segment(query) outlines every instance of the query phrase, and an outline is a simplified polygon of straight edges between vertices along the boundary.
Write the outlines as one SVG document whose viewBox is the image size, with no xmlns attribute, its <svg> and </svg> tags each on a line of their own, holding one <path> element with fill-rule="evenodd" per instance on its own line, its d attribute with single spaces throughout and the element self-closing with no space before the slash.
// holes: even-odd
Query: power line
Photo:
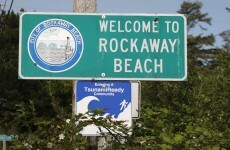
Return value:
<svg viewBox="0 0 230 150">
<path fill-rule="evenodd" d="M 8 11 L 8 15 L 10 13 L 12 6 L 14 2 L 14 0 L 12 0 L 10 6 L 9 10 Z"/>
<path fill-rule="evenodd" d="M 1 5 L 2 6 L 0 2 L 0 15 L 2 11 L 1 9 Z"/>
<path fill-rule="evenodd" d="M 4 6 L 3 10 L 5 10 L 6 5 L 7 1 L 8 0 L 5 0 Z"/>
</svg>

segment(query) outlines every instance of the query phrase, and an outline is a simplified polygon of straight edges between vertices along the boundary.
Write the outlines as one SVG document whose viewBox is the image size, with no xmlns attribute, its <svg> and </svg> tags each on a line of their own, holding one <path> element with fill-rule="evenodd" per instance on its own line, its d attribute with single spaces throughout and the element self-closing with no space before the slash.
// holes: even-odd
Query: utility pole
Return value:
<svg viewBox="0 0 230 150">
<path fill-rule="evenodd" d="M 77 13 L 95 13 L 96 11 L 96 0 L 74 0 L 74 7 L 73 11 Z M 105 139 L 103 137 L 99 137 L 99 141 L 97 143 L 97 137 L 93 136 L 91 137 L 89 137 L 90 143 L 90 149 L 96 149 L 100 150 L 104 149 Z M 73 100 L 72 102 L 73 106 L 72 110 L 73 108 L 73 115 L 75 112 L 75 97 L 73 93 Z M 75 86 L 73 81 L 73 87 Z"/>
<path fill-rule="evenodd" d="M 95 13 L 96 11 L 96 0 L 74 0 L 74 12 L 81 13 Z"/>
<path fill-rule="evenodd" d="M 96 11 L 96 0 L 74 0 L 74 5 L 73 12 L 80 13 L 95 13 Z M 75 112 L 75 96 L 73 93 L 72 102 L 72 113 L 74 116 Z M 73 88 L 74 86 L 74 81 L 73 83 Z"/>
</svg>

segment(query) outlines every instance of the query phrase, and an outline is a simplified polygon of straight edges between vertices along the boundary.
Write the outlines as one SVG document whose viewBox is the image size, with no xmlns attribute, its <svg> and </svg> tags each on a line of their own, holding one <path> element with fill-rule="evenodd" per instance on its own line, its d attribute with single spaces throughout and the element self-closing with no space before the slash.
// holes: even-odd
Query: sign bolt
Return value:
<svg viewBox="0 0 230 150">
<path fill-rule="evenodd" d="M 105 73 L 102 73 L 101 76 L 104 77 L 105 77 Z"/>
</svg>

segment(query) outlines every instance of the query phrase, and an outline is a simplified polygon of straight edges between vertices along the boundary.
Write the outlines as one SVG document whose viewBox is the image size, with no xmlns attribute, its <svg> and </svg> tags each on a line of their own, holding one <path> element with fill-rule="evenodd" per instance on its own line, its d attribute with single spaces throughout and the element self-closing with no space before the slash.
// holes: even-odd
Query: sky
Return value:
<svg viewBox="0 0 230 150">
<path fill-rule="evenodd" d="M 185 0 L 101 0 L 97 0 L 97 13 L 135 13 L 158 14 L 175 14 L 180 8 L 180 6 Z M 201 11 L 203 13 L 208 13 L 211 18 L 212 16 L 212 26 L 206 25 L 204 26 L 209 30 L 205 31 L 198 27 L 188 33 L 191 34 L 196 34 L 194 35 L 200 34 L 207 35 L 211 33 L 216 37 L 216 41 L 215 46 L 221 46 L 222 39 L 218 34 L 226 30 L 230 30 L 230 13 L 226 11 L 226 7 L 230 8 L 230 0 L 197 0 L 203 3 L 203 7 Z M 32 11 L 41 12 L 73 12 L 73 6 L 74 0 L 15 0 L 11 9 L 18 13 L 20 9 L 23 8 L 28 12 L 34 12 Z M 1 9 L 8 10 L 10 6 L 12 0 L 0 0 Z M 195 0 L 186 0 L 187 1 L 197 1 Z"/>
</svg>

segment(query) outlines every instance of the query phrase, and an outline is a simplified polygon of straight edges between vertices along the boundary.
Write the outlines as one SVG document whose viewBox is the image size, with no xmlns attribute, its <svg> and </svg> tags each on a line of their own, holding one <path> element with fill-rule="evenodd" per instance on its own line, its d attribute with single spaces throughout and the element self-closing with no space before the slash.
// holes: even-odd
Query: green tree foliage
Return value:
<svg viewBox="0 0 230 150">
<path fill-rule="evenodd" d="M 85 126 L 93 124 L 97 125 L 100 129 L 104 128 L 108 130 L 111 136 L 114 140 L 107 144 L 121 145 L 121 139 L 127 138 L 130 131 L 127 127 L 122 121 L 115 121 L 109 116 L 105 118 L 97 116 L 104 112 L 101 110 L 95 110 L 84 114 L 80 114 L 73 116 L 69 115 L 70 118 L 66 118 L 64 117 L 47 120 L 42 120 L 36 119 L 35 123 L 40 127 L 36 131 L 23 135 L 18 136 L 18 140 L 15 140 L 11 146 L 11 148 L 16 150 L 21 149 L 44 149 L 67 150 L 73 150 L 77 148 L 80 149 L 91 149 L 93 148 L 87 138 L 82 136 L 81 132 Z M 22 113 L 21 117 L 25 117 L 28 115 L 26 110 L 22 107 L 19 109 Z M 105 136 L 101 129 L 99 134 L 103 137 Z M 36 113 L 34 108 L 30 108 L 32 113 Z M 34 116 L 30 116 L 29 118 L 34 118 Z M 29 106 L 34 106 L 34 103 Z M 26 124 L 29 120 L 25 122 Z"/>
<path fill-rule="evenodd" d="M 229 54 L 230 52 L 230 30 L 225 30 L 227 31 L 224 31 L 219 34 L 223 39 L 224 45 L 223 43 L 224 50 L 228 52 Z M 227 12 L 230 12 L 230 8 L 226 8 Z"/>
<path fill-rule="evenodd" d="M 197 36 L 191 35 L 193 34 L 188 34 L 187 42 L 188 44 L 188 59 L 189 63 L 192 63 L 191 66 L 196 65 L 200 65 L 200 66 L 204 65 L 205 61 L 206 63 L 210 63 L 207 61 L 213 58 L 210 58 L 210 55 L 206 55 L 207 51 L 209 54 L 209 50 L 206 49 L 206 51 L 201 51 L 204 47 L 211 46 L 214 44 L 215 40 L 213 35 L 212 34 L 205 36 L 204 37 L 201 33 Z M 212 18 L 208 17 L 208 13 L 203 13 L 201 12 L 202 4 L 201 2 L 185 2 L 181 5 L 181 9 L 177 12 L 179 13 L 184 14 L 187 16 L 187 25 L 188 31 L 198 26 L 199 27 L 204 30 L 206 30 L 206 28 L 204 27 L 206 24 L 211 25 L 211 19 Z"/>
<path fill-rule="evenodd" d="M 0 105 L 0 124 L 5 126 L 3 127 L 8 127 L 8 126 L 7 122 L 12 119 L 13 119 L 12 114 L 13 112 L 14 114 L 14 108 L 13 110 L 11 106 L 14 104 L 8 99 L 11 99 L 20 98 L 21 96 L 15 86 L 17 82 L 17 65 L 18 55 L 17 51 L 18 35 L 18 15 L 17 15 L 12 12 L 11 14 L 7 14 L 3 11 L 0 16 L 0 69 L 0 80 L 1 78 L 0 87 L 0 98 L 5 100 L 4 104 Z"/>
<path fill-rule="evenodd" d="M 224 32 L 220 33 L 220 35 L 223 39 L 224 41 L 224 45 L 223 45 L 225 52 L 226 50 L 229 54 L 230 52 L 230 30 L 225 30 L 227 31 L 222 31 Z"/>
<path fill-rule="evenodd" d="M 15 14 L 13 11 L 9 14 L 3 11 L 0 15 L 0 75 L 0 97 L 1 101 L 0 106 L 0 133 L 5 134 L 11 134 L 16 131 L 27 132 L 28 128 L 22 124 L 23 120 L 21 118 L 17 119 L 21 112 L 17 112 L 18 106 L 28 106 L 33 101 L 36 112 L 37 117 L 49 118 L 58 116 L 56 114 L 67 113 L 71 113 L 71 107 L 69 107 L 71 103 L 72 86 L 72 82 L 65 81 L 49 81 L 27 80 L 22 80 L 18 79 L 18 54 L 19 32 L 19 14 Z M 28 120 L 30 120 L 32 116 L 28 116 Z"/>
<path fill-rule="evenodd" d="M 226 9 L 229 13 L 230 12 L 230 8 L 226 7 Z"/>
<path fill-rule="evenodd" d="M 141 129 L 137 128 L 136 134 L 144 141 L 142 146 L 151 145 L 158 149 L 186 149 L 190 148 L 201 149 L 227 149 L 230 147 L 229 142 L 230 141 L 229 132 L 229 97 L 230 88 L 229 83 L 230 76 L 229 71 L 229 58 L 230 54 L 221 50 L 213 49 L 204 50 L 202 47 L 212 45 L 214 41 L 213 35 L 204 36 L 200 35 L 196 36 L 192 35 L 188 35 L 188 82 L 147 82 L 142 84 L 142 96 L 143 94 L 141 118 L 139 121 L 141 125 Z M 203 25 L 207 24 L 211 25 L 211 19 L 207 15 L 209 14 L 202 14 L 200 10 L 202 6 L 200 2 L 184 2 L 181 6 L 181 10 L 177 12 L 187 14 L 189 31 L 197 25 L 204 29 Z M 209 58 L 209 62 L 205 63 L 204 60 Z M 144 137 L 148 136 L 148 140 Z"/>
<path fill-rule="evenodd" d="M 202 25 L 202 23 L 206 23 L 210 25 L 211 25 L 211 19 L 212 18 L 208 17 L 208 13 L 201 13 L 202 3 L 200 2 L 183 2 L 182 6 L 181 4 L 181 9 L 177 12 L 179 13 L 187 15 L 187 20 L 188 22 L 187 27 L 189 31 L 191 29 L 198 25 L 199 26 L 204 29 L 205 29 Z"/>
</svg>

